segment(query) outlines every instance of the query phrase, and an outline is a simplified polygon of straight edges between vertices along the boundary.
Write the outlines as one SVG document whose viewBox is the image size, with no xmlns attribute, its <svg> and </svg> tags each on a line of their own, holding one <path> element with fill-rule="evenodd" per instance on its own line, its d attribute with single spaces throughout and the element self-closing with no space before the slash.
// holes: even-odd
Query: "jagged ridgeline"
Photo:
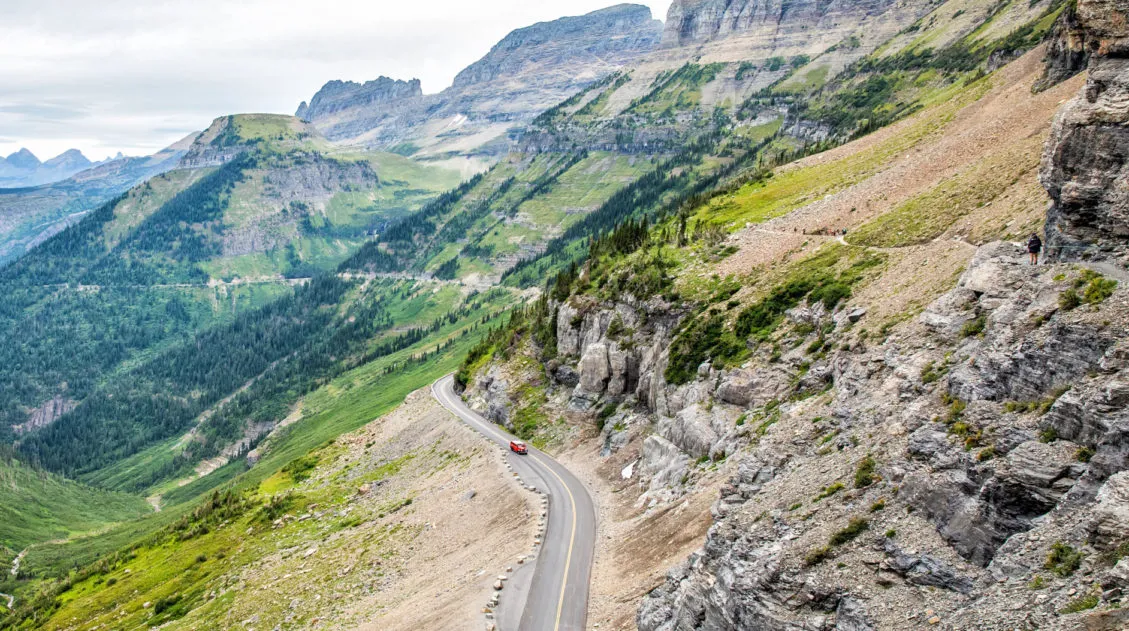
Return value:
<svg viewBox="0 0 1129 631">
<path fill-rule="evenodd" d="M 117 196 L 0 271 L 0 356 L 0 436 L 23 468 L 10 477 L 69 486 L 52 512 L 81 525 L 45 528 L 42 540 L 0 530 L 0 559 L 29 544 L 20 579 L 4 579 L 0 591 L 19 596 L 12 625 L 62 627 L 75 618 L 127 626 L 233 624 L 259 614 L 262 627 L 338 614 L 327 586 L 361 585 L 345 562 L 308 587 L 324 597 L 269 604 L 230 587 L 239 571 L 281 550 L 312 549 L 316 537 L 352 536 L 379 522 L 381 546 L 411 530 L 395 527 L 414 495 L 391 498 L 360 521 L 325 509 L 357 497 L 356 466 L 375 484 L 417 464 L 454 467 L 463 460 L 424 444 L 389 458 L 382 435 L 334 440 L 382 416 L 410 392 L 455 369 L 470 398 L 525 438 L 550 449 L 571 439 L 608 456 L 608 471 L 646 475 L 645 526 L 678 542 L 625 575 L 641 577 L 607 602 L 632 603 L 702 540 L 723 475 L 760 442 L 788 454 L 783 425 L 818 444 L 801 456 L 831 463 L 815 487 L 789 493 L 811 509 L 839 505 L 854 480 L 868 505 L 898 501 L 885 484 L 891 459 L 875 445 L 870 466 L 858 446 L 870 440 L 856 424 L 867 393 L 845 402 L 855 416 L 840 418 L 831 406 L 840 353 L 880 344 L 952 285 L 972 256 L 962 243 L 1016 238 L 1040 224 L 1044 197 L 1033 182 L 1042 138 L 1063 88 L 1032 95 L 1035 48 L 1067 5 L 1043 2 L 784 3 L 759 13 L 757 2 L 675 2 L 664 30 L 643 7 L 621 7 L 516 32 L 437 97 L 423 96 L 414 82 L 331 83 L 293 117 L 248 115 L 219 118 L 188 147 L 177 167 Z M 833 520 L 801 535 L 812 572 L 831 571 L 827 560 L 887 527 L 878 508 L 868 521 Z M 986 450 L 992 425 L 962 410 L 940 431 Z M 1108 283 L 1065 270 L 1078 304 L 1103 309 Z M 788 463 L 761 458 L 728 496 L 753 494 Z M 678 588 L 662 584 L 639 626 L 669 631 L 663 613 Z M 970 343 L 992 328 L 988 315 L 960 323 L 954 336 Z M 930 349 L 931 375 L 956 370 L 956 360 Z M 125 579 L 158 558 L 174 574 Z M 129 522 L 142 496 L 164 510 Z M 84 497 L 102 498 L 106 511 L 79 512 Z M 96 536 L 49 545 L 46 540 L 105 528 Z M 329 514 L 298 525 L 284 518 L 306 512 Z M 683 498 L 695 519 L 669 518 Z M 841 600 L 815 599 L 826 619 Z M 635 604 L 609 614 L 632 624 Z"/>
</svg>

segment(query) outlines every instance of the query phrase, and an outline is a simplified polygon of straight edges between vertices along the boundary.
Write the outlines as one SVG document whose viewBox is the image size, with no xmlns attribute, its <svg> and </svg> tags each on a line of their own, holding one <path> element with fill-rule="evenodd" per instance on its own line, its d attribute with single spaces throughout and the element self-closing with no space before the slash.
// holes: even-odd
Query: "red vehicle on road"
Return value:
<svg viewBox="0 0 1129 631">
<path fill-rule="evenodd" d="M 518 454 L 527 454 L 527 447 L 525 443 L 521 441 L 510 441 L 510 449 L 514 452 Z"/>
</svg>

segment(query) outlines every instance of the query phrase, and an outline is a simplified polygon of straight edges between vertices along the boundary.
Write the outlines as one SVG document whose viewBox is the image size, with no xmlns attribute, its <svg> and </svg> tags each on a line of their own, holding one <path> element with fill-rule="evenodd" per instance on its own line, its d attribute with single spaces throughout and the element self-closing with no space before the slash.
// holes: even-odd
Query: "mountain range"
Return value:
<svg viewBox="0 0 1129 631">
<path fill-rule="evenodd" d="M 96 164 L 90 161 L 78 149 L 71 149 L 53 158 L 42 162 L 30 151 L 25 148 L 4 157 L 0 157 L 0 188 L 15 188 L 41 185 L 65 179 Z"/>
<path fill-rule="evenodd" d="M 332 80 L 297 109 L 296 116 L 314 124 L 333 142 L 387 150 L 427 160 L 461 159 L 483 166 L 507 152 L 509 136 L 544 110 L 569 97 L 581 87 L 639 60 L 658 47 L 663 27 L 644 6 L 624 4 L 574 17 L 534 25 L 509 33 L 482 58 L 459 72 L 450 87 L 435 95 L 423 95 L 418 80 L 401 81 L 382 77 L 362 84 Z"/>
</svg>

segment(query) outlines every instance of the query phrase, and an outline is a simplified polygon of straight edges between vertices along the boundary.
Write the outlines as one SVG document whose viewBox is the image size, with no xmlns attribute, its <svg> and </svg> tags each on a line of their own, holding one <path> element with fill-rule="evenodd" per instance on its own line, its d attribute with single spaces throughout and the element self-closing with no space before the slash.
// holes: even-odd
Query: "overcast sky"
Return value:
<svg viewBox="0 0 1129 631">
<path fill-rule="evenodd" d="M 536 22 L 585 13 L 616 3 L 611 0 L 301 0 L 0 0 L 0 156 L 26 146 L 43 160 L 74 146 L 95 160 L 121 151 L 131 156 L 152 153 L 225 114 L 245 112 L 293 113 L 300 101 L 308 99 L 329 79 L 366 80 L 382 75 L 400 79 L 420 78 L 425 92 L 437 92 L 448 86 L 457 72 L 482 56 L 509 31 Z M 671 0 L 637 0 L 662 20 Z"/>
</svg>

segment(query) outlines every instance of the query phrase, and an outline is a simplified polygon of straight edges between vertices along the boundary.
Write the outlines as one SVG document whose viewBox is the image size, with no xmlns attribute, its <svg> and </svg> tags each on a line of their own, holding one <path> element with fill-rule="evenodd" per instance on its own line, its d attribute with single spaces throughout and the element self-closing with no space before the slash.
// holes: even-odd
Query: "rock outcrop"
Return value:
<svg viewBox="0 0 1129 631">
<path fill-rule="evenodd" d="M 1077 25 L 1073 39 L 1083 42 L 1074 46 L 1091 52 L 1088 79 L 1080 94 L 1065 106 L 1056 119 L 1043 159 L 1041 181 L 1054 201 L 1047 215 L 1046 231 L 1049 256 L 1059 260 L 1115 257 L 1129 241 L 1129 106 L 1129 6 L 1119 0 L 1079 0 L 1076 11 Z"/>
<path fill-rule="evenodd" d="M 458 90 L 481 84 L 544 82 L 547 87 L 563 81 L 584 81 L 583 77 L 593 65 L 622 65 L 635 60 L 658 45 L 662 23 L 653 19 L 648 8 L 642 5 L 622 4 L 580 16 L 563 18 L 515 30 L 502 39 L 486 56 L 464 69 L 455 77 L 452 88 Z M 573 76 L 552 76 L 562 71 L 569 71 Z"/>
<path fill-rule="evenodd" d="M 1057 84 L 1085 70 L 1090 58 L 1092 42 L 1088 41 L 1086 32 L 1077 18 L 1076 4 L 1072 3 L 1066 7 L 1053 26 L 1047 38 L 1047 46 L 1044 76 L 1036 85 L 1036 90 L 1042 90 Z"/>
<path fill-rule="evenodd" d="M 1030 596 L 1029 582 L 1042 570 L 1054 544 L 1109 550 L 1129 539 L 1124 519 L 1129 506 L 1129 418 L 1125 411 L 1129 357 L 1121 338 L 1128 317 L 1122 289 L 1094 311 L 1062 309 L 1055 299 L 1072 285 L 1067 266 L 1037 268 L 1024 265 L 1017 246 L 995 243 L 981 248 L 955 288 L 927 307 L 915 325 L 876 348 L 857 346 L 828 358 L 835 395 L 826 405 L 838 425 L 821 416 L 808 421 L 802 406 L 781 405 L 783 434 L 774 441 L 733 451 L 744 453 L 737 473 L 721 492 L 705 547 L 645 598 L 636 621 L 643 631 L 759 629 L 895 629 L 906 614 L 898 603 L 911 600 L 900 589 L 933 588 L 931 608 L 945 608 L 951 628 L 967 628 L 973 619 L 992 628 L 1008 628 L 1022 619 L 1039 628 L 1061 628 L 1053 603 L 1021 615 L 1010 613 Z M 811 521 L 796 512 L 816 509 L 843 488 L 826 485 L 818 494 L 802 481 L 828 469 L 828 454 L 862 449 L 880 459 L 882 485 L 858 477 L 842 508 Z M 702 443 L 723 444 L 708 422 L 685 423 L 675 432 L 660 416 L 655 431 L 690 456 L 702 453 Z M 715 411 L 722 395 L 754 410 L 765 405 L 748 396 L 733 397 L 730 388 L 705 392 Z M 821 423 L 825 437 L 808 446 L 804 424 Z M 700 418 L 707 403 L 694 403 L 673 416 Z M 824 569 L 828 555 L 841 559 L 837 570 Z M 879 520 L 898 529 L 871 534 Z M 968 322 L 984 323 L 980 334 L 969 335 Z M 664 467 L 644 468 L 670 478 Z M 944 375 L 935 385 L 926 372 Z M 829 440 L 848 432 L 850 441 Z M 805 317 L 810 310 L 798 309 L 793 317 Z"/>
<path fill-rule="evenodd" d="M 13 430 L 18 434 L 33 431 L 48 426 L 64 414 L 73 410 L 78 403 L 61 395 L 57 395 L 30 412 L 27 422 L 14 426 Z"/>
</svg>

